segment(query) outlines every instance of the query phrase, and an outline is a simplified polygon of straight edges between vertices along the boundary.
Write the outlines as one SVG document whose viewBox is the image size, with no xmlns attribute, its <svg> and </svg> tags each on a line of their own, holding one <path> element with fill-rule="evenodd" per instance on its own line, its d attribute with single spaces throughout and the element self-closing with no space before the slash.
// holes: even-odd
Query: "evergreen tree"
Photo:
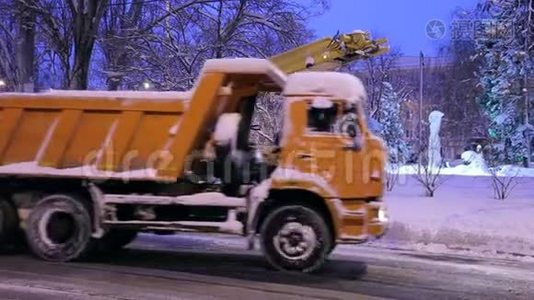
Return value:
<svg viewBox="0 0 534 300">
<path fill-rule="evenodd" d="M 388 147 L 389 163 L 402 163 L 406 160 L 408 153 L 408 148 L 404 139 L 405 135 L 404 128 L 402 123 L 400 110 L 401 104 L 401 99 L 394 90 L 391 84 L 387 82 L 383 82 L 383 91 L 377 116 L 377 121 L 381 124 L 379 133 Z"/>
<path fill-rule="evenodd" d="M 488 134 L 494 145 L 492 159 L 500 163 L 512 163 L 521 161 L 527 154 L 527 142 L 524 135 L 526 128 L 523 117 L 524 110 L 523 79 L 526 72 L 532 69 L 532 56 L 525 52 L 525 38 L 530 32 L 527 19 L 528 1 L 490 0 L 483 0 L 478 7 L 479 16 L 482 21 L 476 24 L 476 41 L 477 57 L 481 62 L 481 67 L 477 75 L 482 89 L 479 101 L 489 119 L 490 123 Z"/>
</svg>

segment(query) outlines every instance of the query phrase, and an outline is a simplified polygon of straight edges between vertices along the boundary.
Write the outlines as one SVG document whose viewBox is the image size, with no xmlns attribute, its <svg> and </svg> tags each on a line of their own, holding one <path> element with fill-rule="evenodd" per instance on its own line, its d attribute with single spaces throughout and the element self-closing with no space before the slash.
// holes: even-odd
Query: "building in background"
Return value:
<svg viewBox="0 0 534 300">
<path fill-rule="evenodd" d="M 442 124 L 441 136 L 443 157 L 447 160 L 458 159 L 462 152 L 473 144 L 483 141 L 486 135 L 485 120 L 476 101 L 476 82 L 470 70 L 465 70 L 466 79 L 457 78 L 457 74 L 463 72 L 451 57 L 424 57 L 424 64 L 422 113 L 423 117 L 422 122 L 423 129 L 422 144 L 428 144 L 428 115 L 433 110 L 441 110 L 445 115 Z M 387 66 L 375 63 L 381 58 L 375 58 L 374 68 L 380 68 L 379 72 L 388 74 L 383 78 L 392 84 L 404 99 L 401 109 L 402 119 L 405 131 L 406 140 L 415 148 L 419 143 L 419 96 L 420 74 L 420 56 L 398 56 Z M 361 78 L 370 91 L 375 80 L 376 73 L 369 72 L 370 64 L 363 62 L 351 67 L 350 71 Z"/>
</svg>

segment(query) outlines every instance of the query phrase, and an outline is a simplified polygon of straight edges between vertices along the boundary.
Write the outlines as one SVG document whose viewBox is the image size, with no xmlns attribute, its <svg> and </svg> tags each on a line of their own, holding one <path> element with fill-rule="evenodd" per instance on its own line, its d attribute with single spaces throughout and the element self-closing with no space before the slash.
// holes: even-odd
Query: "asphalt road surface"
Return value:
<svg viewBox="0 0 534 300">
<path fill-rule="evenodd" d="M 488 259 L 451 255 L 441 255 L 381 249 L 360 246 L 342 247 L 336 251 L 321 273 L 310 275 L 279 272 L 270 269 L 258 251 L 245 251 L 234 245 L 225 247 L 216 245 L 205 238 L 199 240 L 189 236 L 165 237 L 143 236 L 129 248 L 113 256 L 96 259 L 90 262 L 58 264 L 39 261 L 26 254 L 4 253 L 0 255 L 0 299 L 49 299 L 53 300 L 72 299 L 80 300 L 89 299 L 259 299 L 450 299 L 534 299 L 534 263 L 497 259 Z"/>
</svg>

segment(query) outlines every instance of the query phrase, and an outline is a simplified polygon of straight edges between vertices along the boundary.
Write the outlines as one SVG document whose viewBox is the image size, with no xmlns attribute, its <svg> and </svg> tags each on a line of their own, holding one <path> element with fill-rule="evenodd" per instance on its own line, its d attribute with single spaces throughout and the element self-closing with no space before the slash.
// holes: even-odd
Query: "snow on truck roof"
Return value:
<svg viewBox="0 0 534 300">
<path fill-rule="evenodd" d="M 366 91 L 364 86 L 360 79 L 353 75 L 347 73 L 335 72 L 319 72 L 309 71 L 307 72 L 299 72 L 289 75 L 283 93 L 286 96 L 293 96 L 314 95 L 318 94 L 346 100 L 354 103 L 364 101 L 366 98 Z"/>
</svg>

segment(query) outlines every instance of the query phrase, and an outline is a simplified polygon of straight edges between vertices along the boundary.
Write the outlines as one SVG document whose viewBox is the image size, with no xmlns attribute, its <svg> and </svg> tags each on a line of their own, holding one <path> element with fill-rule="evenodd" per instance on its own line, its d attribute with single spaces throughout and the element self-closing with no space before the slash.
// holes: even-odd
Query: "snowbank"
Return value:
<svg viewBox="0 0 534 300">
<path fill-rule="evenodd" d="M 492 198 L 491 179 L 486 177 L 453 176 L 438 189 L 434 198 L 422 197 L 422 190 L 413 179 L 397 187 L 385 197 L 389 212 L 391 224 L 387 234 L 383 239 L 374 243 L 390 247 L 398 245 L 408 245 L 412 247 L 436 249 L 441 247 L 449 249 L 464 249 L 500 253 L 509 253 L 534 256 L 534 188 L 534 178 L 519 178 L 518 185 L 508 200 L 497 200 Z"/>
<path fill-rule="evenodd" d="M 490 171 L 486 168 L 483 167 L 478 164 L 470 164 L 468 165 L 460 165 L 453 167 L 444 167 L 438 172 L 442 175 L 449 175 L 472 176 L 491 176 Z M 496 174 L 499 176 L 529 177 L 534 177 L 534 168 L 526 168 L 515 166 L 510 165 L 506 165 L 498 168 Z M 418 165 L 404 165 L 399 167 L 399 174 L 404 175 L 414 175 L 418 173 Z M 437 173 L 437 169 L 432 171 L 432 175 Z"/>
<path fill-rule="evenodd" d="M 440 171 L 436 168 L 432 170 L 432 174 L 438 174 L 447 175 L 479 176 L 491 176 L 493 170 L 497 176 L 526 177 L 534 177 L 534 168 L 527 168 L 511 165 L 506 165 L 491 169 L 487 165 L 482 154 L 474 151 L 466 151 L 461 154 L 461 160 L 465 163 L 452 167 L 443 167 Z M 404 165 L 399 168 L 399 174 L 410 175 L 418 173 L 418 165 Z"/>
</svg>

